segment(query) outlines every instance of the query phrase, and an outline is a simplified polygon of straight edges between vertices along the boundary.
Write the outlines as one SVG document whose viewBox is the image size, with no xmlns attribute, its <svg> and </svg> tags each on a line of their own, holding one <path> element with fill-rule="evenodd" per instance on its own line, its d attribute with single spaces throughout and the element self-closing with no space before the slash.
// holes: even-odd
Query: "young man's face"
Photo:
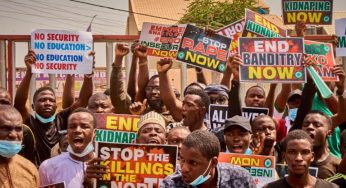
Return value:
<svg viewBox="0 0 346 188">
<path fill-rule="evenodd" d="M 228 105 L 228 98 L 225 96 L 217 92 L 211 92 L 213 93 L 208 93 L 209 98 L 210 100 L 210 104 Z"/>
<path fill-rule="evenodd" d="M 205 114 L 205 107 L 202 106 L 201 97 L 197 95 L 189 94 L 187 94 L 184 99 L 183 102 L 182 113 L 183 119 L 184 117 L 183 122 L 184 126 L 190 126 L 198 122 L 204 118 Z"/>
<path fill-rule="evenodd" d="M 150 80 L 149 81 L 145 89 L 146 97 L 149 105 L 152 109 L 157 110 L 161 109 L 163 106 L 164 105 L 162 100 L 160 96 L 159 83 L 159 78 L 157 77 Z"/>
<path fill-rule="evenodd" d="M 250 88 L 245 97 L 245 105 L 248 107 L 264 107 L 265 101 L 266 100 L 264 90 L 259 87 L 252 87 L 254 88 Z"/>
<path fill-rule="evenodd" d="M 174 128 L 168 133 L 167 137 L 167 141 L 169 145 L 177 145 L 178 147 L 178 151 L 182 150 L 181 149 L 182 144 L 185 139 L 190 133 L 190 131 L 186 129 Z"/>
<path fill-rule="evenodd" d="M 263 144 L 265 139 L 277 140 L 276 139 L 276 127 L 274 121 L 269 117 L 263 117 L 263 118 L 256 120 L 253 132 L 254 136 L 259 142 Z"/>
<path fill-rule="evenodd" d="M 230 153 L 241 153 L 243 154 L 248 149 L 250 144 L 252 140 L 252 136 L 250 132 L 243 128 L 239 126 L 231 126 L 224 131 L 224 134 L 225 142 Z"/>
<path fill-rule="evenodd" d="M 94 134 L 93 116 L 90 114 L 86 112 L 78 112 L 70 115 L 68 119 L 68 127 L 67 132 L 68 138 L 68 142 L 72 149 L 75 153 L 82 153 L 89 143 L 92 141 Z"/>
<path fill-rule="evenodd" d="M 287 143 L 287 147 L 283 154 L 284 158 L 288 165 L 289 175 L 293 174 L 300 175 L 307 173 L 308 173 L 308 169 L 310 165 L 310 164 L 314 159 L 314 154 L 312 150 L 312 147 L 310 142 L 304 139 L 295 139 L 293 140 L 292 140 Z"/>
<path fill-rule="evenodd" d="M 202 154 L 198 149 L 194 148 L 190 148 L 183 145 L 182 145 L 180 153 L 180 159 L 181 171 L 184 182 L 189 183 L 193 182 L 198 176 L 203 175 L 201 174 L 207 170 L 207 172 L 205 173 L 210 173 L 210 170 L 214 168 L 216 164 L 213 163 L 208 167 L 210 161 L 205 157 Z M 205 175 L 207 175 L 206 174 L 202 174 Z"/>
<path fill-rule="evenodd" d="M 112 104 L 110 100 L 108 99 L 95 98 L 94 100 L 90 101 L 89 101 L 88 105 L 88 109 L 94 113 L 111 113 L 112 111 Z"/>
<path fill-rule="evenodd" d="M 315 113 L 311 113 L 313 114 L 308 114 L 304 119 L 302 129 L 303 130 L 308 133 L 311 138 L 313 139 L 313 143 L 314 147 L 320 147 L 325 145 L 326 144 L 326 140 L 328 136 L 330 133 L 328 125 L 328 119 L 322 115 Z"/>
<path fill-rule="evenodd" d="M 42 90 L 36 97 L 33 106 L 36 113 L 37 113 L 44 118 L 48 118 L 54 115 L 57 107 L 56 102 L 56 98 L 53 92 L 49 90 Z"/>
<path fill-rule="evenodd" d="M 138 132 L 137 143 L 144 144 L 165 144 L 166 140 L 166 134 L 164 129 L 161 125 L 154 123 L 148 123 L 142 126 Z"/>
</svg>

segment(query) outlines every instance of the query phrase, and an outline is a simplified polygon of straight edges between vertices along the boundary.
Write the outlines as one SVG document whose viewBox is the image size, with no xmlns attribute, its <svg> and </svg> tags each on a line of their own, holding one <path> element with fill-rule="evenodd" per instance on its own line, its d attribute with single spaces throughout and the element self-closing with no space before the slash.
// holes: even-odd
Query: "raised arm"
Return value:
<svg viewBox="0 0 346 188">
<path fill-rule="evenodd" d="M 172 67 L 173 61 L 170 59 L 165 58 L 157 62 L 157 70 L 159 74 L 159 84 L 160 94 L 163 101 L 166 107 L 170 112 L 172 116 L 175 121 L 181 121 L 182 119 L 182 102 L 180 101 L 176 98 L 172 88 L 171 85 L 169 78 L 167 74 L 168 70 Z"/>
<path fill-rule="evenodd" d="M 334 66 L 333 72 L 339 77 L 339 81 L 337 82 L 336 83 L 337 90 L 336 93 L 338 97 L 338 110 L 337 114 L 332 117 L 333 127 L 333 129 L 340 125 L 342 123 L 346 121 L 346 98 L 342 96 L 345 90 L 344 81 L 345 83 L 345 73 L 341 64 L 338 65 Z"/>
<path fill-rule="evenodd" d="M 91 74 L 85 74 L 84 77 L 82 88 L 81 88 L 78 100 L 74 102 L 71 106 L 71 111 L 78 108 L 79 107 L 86 107 L 88 103 L 88 101 L 91 96 L 93 92 L 93 79 L 94 71 L 93 69 Z M 93 68 L 94 70 L 95 62 L 95 52 L 93 51 L 92 50 L 89 54 L 89 56 L 93 56 Z"/>
<path fill-rule="evenodd" d="M 30 85 L 30 81 L 32 77 L 32 67 L 36 62 L 36 55 L 34 51 L 30 49 L 25 57 L 24 61 L 27 68 L 26 73 L 24 77 L 17 90 L 15 97 L 14 103 L 14 107 L 21 113 L 23 120 L 25 122 L 28 116 L 28 111 L 26 108 L 26 102 L 28 98 L 29 89 Z"/>
<path fill-rule="evenodd" d="M 116 46 L 115 53 L 115 59 L 113 64 L 112 65 L 113 68 L 111 73 L 110 84 L 110 96 L 112 104 L 114 107 L 114 112 L 120 114 L 129 114 L 129 107 L 131 104 L 131 100 L 130 98 L 125 91 L 124 86 L 122 68 L 122 63 L 123 57 L 129 53 L 129 48 L 123 45 L 118 43 Z"/>
<path fill-rule="evenodd" d="M 231 79 L 232 73 L 232 65 L 230 60 L 228 59 L 227 63 L 227 67 L 224 73 L 223 72 L 223 76 L 221 80 L 220 84 L 226 86 L 229 90 L 230 88 Z"/>
<path fill-rule="evenodd" d="M 139 63 L 138 84 L 138 91 L 136 94 L 135 101 L 139 101 L 142 102 L 146 97 L 145 89 L 149 81 L 149 71 L 147 55 L 147 47 L 143 45 L 139 45 L 138 48 L 135 49 L 135 54 L 137 55 L 139 59 Z"/>
<path fill-rule="evenodd" d="M 63 94 L 62 99 L 62 108 L 64 109 L 69 107 L 74 103 L 75 99 L 75 89 L 74 85 L 75 83 L 75 79 L 74 75 L 69 74 L 67 75 L 66 76 L 66 80 L 64 86 Z"/>
<path fill-rule="evenodd" d="M 233 76 L 233 78 L 231 82 L 231 88 L 229 94 L 229 101 L 228 105 L 229 107 L 228 109 L 230 118 L 236 115 L 238 115 L 242 116 L 241 104 L 239 94 L 240 85 L 239 76 L 239 66 L 242 66 L 242 60 L 239 54 L 235 54 L 234 56 L 229 58 L 229 61 L 231 61 L 231 68 Z"/>
<path fill-rule="evenodd" d="M 133 55 L 132 58 L 131 67 L 130 69 L 128 83 L 127 92 L 131 98 L 133 100 L 134 100 L 138 89 L 137 81 L 138 83 L 137 74 L 137 63 L 139 58 L 138 57 L 135 53 L 135 48 L 139 46 L 139 43 L 137 42 L 131 45 L 131 51 Z"/>
<path fill-rule="evenodd" d="M 265 107 L 267 107 L 269 109 L 269 113 L 268 115 L 272 117 L 273 115 L 274 102 L 275 90 L 277 86 L 277 84 L 270 84 L 270 89 L 266 98 Z"/>
<path fill-rule="evenodd" d="M 202 83 L 206 85 L 207 85 L 207 82 L 202 68 L 198 67 L 195 67 L 197 82 Z"/>
<path fill-rule="evenodd" d="M 275 109 L 279 112 L 280 112 L 280 113 L 284 111 L 287 101 L 289 95 L 291 91 L 291 84 L 282 84 L 281 90 L 280 91 L 275 100 L 274 105 Z"/>
</svg>

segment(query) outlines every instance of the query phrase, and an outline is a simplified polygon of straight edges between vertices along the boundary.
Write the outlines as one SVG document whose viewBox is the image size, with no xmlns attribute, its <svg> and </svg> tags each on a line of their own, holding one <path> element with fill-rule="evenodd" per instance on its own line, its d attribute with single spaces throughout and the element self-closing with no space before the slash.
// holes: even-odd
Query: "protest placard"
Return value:
<svg viewBox="0 0 346 188">
<path fill-rule="evenodd" d="M 65 182 L 59 182 L 61 183 L 52 184 L 41 186 L 39 187 L 42 188 L 65 188 Z"/>
<path fill-rule="evenodd" d="M 273 181 L 275 181 L 275 157 L 273 156 L 251 155 L 240 154 L 234 153 L 225 153 L 221 152 L 219 155 L 218 160 L 220 162 L 230 163 L 231 164 L 240 166 L 248 170 L 253 179 L 256 184 L 256 187 L 260 188 L 264 186 L 264 185 Z"/>
<path fill-rule="evenodd" d="M 224 105 L 222 105 L 210 104 L 209 109 L 209 114 L 210 128 L 213 130 L 219 127 L 225 126 L 224 125 L 225 122 L 227 118 L 228 120 L 228 106 Z"/>
<path fill-rule="evenodd" d="M 260 115 L 268 115 L 269 111 L 269 109 L 267 108 L 248 107 L 242 107 L 242 116 L 249 119 L 250 121 L 250 122 L 255 118 Z"/>
<path fill-rule="evenodd" d="M 288 174 L 288 165 L 286 164 L 276 164 L 275 167 L 277 173 L 280 178 L 286 177 Z M 310 165 L 309 170 L 309 174 L 315 177 L 317 177 L 318 173 L 318 168 L 316 167 L 311 167 Z"/>
<path fill-rule="evenodd" d="M 97 128 L 95 134 L 95 141 L 97 142 L 116 143 L 133 143 L 133 142 L 137 137 L 138 126 L 138 122 L 141 116 L 124 114 L 97 113 L 95 114 L 97 121 Z"/>
<path fill-rule="evenodd" d="M 218 34 L 206 35 L 205 31 L 202 29 L 189 24 L 188 24 L 183 35 L 178 52 L 177 56 L 177 60 L 184 62 L 190 65 L 208 69 L 219 72 L 224 72 L 226 69 L 226 64 L 229 52 L 230 45 L 231 39 L 224 36 Z"/>
<path fill-rule="evenodd" d="M 333 7 L 333 0 L 315 0 L 313 1 L 309 0 L 303 1 L 305 0 L 282 0 L 282 6 L 283 18 L 284 24 L 294 24 L 302 20 L 307 24 L 316 25 L 331 25 L 332 23 Z"/>
<path fill-rule="evenodd" d="M 272 22 L 268 20 L 259 14 L 256 13 L 246 8 L 245 13 L 245 26 L 242 35 L 244 37 L 267 37 L 271 38 L 286 37 L 286 30 L 281 28 Z"/>
<path fill-rule="evenodd" d="M 335 62 L 333 50 L 333 45 L 330 43 L 325 43 L 307 40 L 304 40 L 304 42 L 305 54 L 309 54 L 308 55 L 313 61 L 317 66 L 317 71 L 321 78 L 325 81 L 338 81 L 338 76 L 333 73 L 332 69 L 335 64 Z"/>
<path fill-rule="evenodd" d="M 181 39 L 186 27 L 186 24 L 170 25 L 161 24 L 144 22 L 142 28 L 140 38 L 140 43 L 148 47 L 147 52 L 148 56 L 176 58 L 178 49 Z"/>
<path fill-rule="evenodd" d="M 335 20 L 335 32 L 338 38 L 338 44 L 336 48 L 336 56 L 346 56 L 346 18 L 341 18 L 343 19 L 339 19 Z"/>
<path fill-rule="evenodd" d="M 238 51 L 238 38 L 242 36 L 242 34 L 244 27 L 245 23 L 245 19 L 241 19 L 228 25 L 218 30 L 217 31 L 218 34 L 225 36 L 232 39 L 231 45 L 230 48 L 230 53 L 233 54 L 237 53 Z"/>
<path fill-rule="evenodd" d="M 265 82 L 278 83 L 282 82 L 291 83 L 301 83 L 306 81 L 306 69 L 302 66 L 303 58 L 303 53 L 304 43 L 302 38 L 242 38 L 239 39 L 239 52 L 243 61 L 243 65 L 240 66 L 239 75 L 241 82 Z"/>
<path fill-rule="evenodd" d="M 32 73 L 67 74 L 88 74 L 92 73 L 93 63 L 93 57 L 88 55 L 92 49 L 93 43 L 92 32 L 76 31 L 52 30 L 37 29 L 31 33 L 31 49 L 35 51 L 37 60 L 32 69 Z"/>
<path fill-rule="evenodd" d="M 109 167 L 108 173 L 103 175 L 103 177 L 97 180 L 93 186 L 97 188 L 108 187 L 126 188 L 131 187 L 150 187 L 157 188 L 165 177 L 174 173 L 176 168 L 177 150 L 177 146 L 167 145 L 149 145 L 127 144 L 96 143 L 96 155 L 105 160 L 99 163 Z"/>
</svg>

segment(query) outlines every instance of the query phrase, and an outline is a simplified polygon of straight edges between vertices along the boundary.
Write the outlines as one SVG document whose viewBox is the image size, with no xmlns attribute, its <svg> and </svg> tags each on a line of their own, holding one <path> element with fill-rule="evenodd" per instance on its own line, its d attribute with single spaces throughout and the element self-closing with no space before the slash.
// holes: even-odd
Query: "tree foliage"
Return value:
<svg viewBox="0 0 346 188">
<path fill-rule="evenodd" d="M 197 25 L 195 26 L 203 27 L 207 25 L 213 29 L 217 29 L 227 25 L 244 17 L 245 8 L 253 9 L 252 10 L 256 9 L 255 4 L 255 0 L 230 0 L 232 1 L 227 0 L 223 1 L 209 0 L 192 0 L 191 2 L 185 11 L 186 11 L 182 18 L 179 21 L 179 23 L 193 23 Z"/>
</svg>

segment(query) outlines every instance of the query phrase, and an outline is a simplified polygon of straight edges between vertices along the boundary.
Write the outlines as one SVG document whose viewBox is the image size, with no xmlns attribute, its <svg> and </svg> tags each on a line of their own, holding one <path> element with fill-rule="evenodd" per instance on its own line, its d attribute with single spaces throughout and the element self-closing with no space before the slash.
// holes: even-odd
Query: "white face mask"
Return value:
<svg viewBox="0 0 346 188">
<path fill-rule="evenodd" d="M 68 145 L 67 150 L 67 151 L 73 155 L 74 155 L 78 157 L 83 157 L 90 153 L 91 152 L 95 151 L 94 150 L 94 146 L 93 148 L 92 140 L 81 153 L 75 153 L 70 145 Z"/>
<path fill-rule="evenodd" d="M 211 177 L 209 173 L 211 172 L 209 171 L 205 177 L 204 175 L 208 170 L 211 163 L 211 161 L 210 159 L 208 166 L 205 171 L 192 182 L 190 183 L 189 184 L 193 186 L 197 186 L 203 184 L 205 182 Z"/>
</svg>

